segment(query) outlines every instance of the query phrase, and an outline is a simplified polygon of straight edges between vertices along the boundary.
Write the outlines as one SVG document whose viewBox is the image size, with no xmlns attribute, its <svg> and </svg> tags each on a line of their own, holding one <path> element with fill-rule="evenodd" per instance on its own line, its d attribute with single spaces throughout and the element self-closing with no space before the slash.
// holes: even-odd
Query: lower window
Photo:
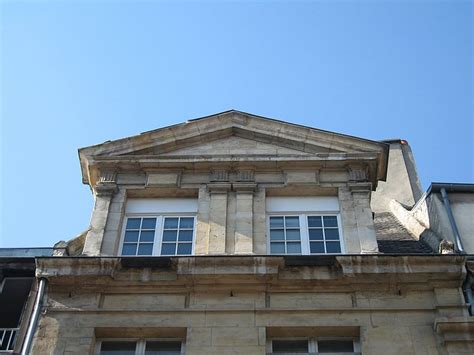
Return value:
<svg viewBox="0 0 474 355">
<path fill-rule="evenodd" d="M 150 339 L 128 340 L 117 340 L 102 340 L 98 342 L 96 354 L 103 355 L 177 355 L 184 354 L 184 346 L 181 340 L 177 339 Z"/>
<path fill-rule="evenodd" d="M 274 339 L 270 340 L 267 346 L 267 350 L 269 354 L 329 354 L 327 353 L 335 354 L 360 354 L 360 345 L 358 341 L 352 338 L 282 338 L 280 339 Z"/>
</svg>

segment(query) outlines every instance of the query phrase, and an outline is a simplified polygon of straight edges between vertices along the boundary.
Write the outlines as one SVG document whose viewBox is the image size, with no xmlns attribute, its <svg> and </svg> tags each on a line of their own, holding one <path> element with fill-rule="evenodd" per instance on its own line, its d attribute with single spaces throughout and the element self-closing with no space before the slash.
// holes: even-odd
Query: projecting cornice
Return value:
<svg viewBox="0 0 474 355">
<path fill-rule="evenodd" d="M 84 184 L 95 185 L 100 174 L 100 169 L 106 167 L 126 168 L 161 167 L 185 168 L 189 167 L 196 168 L 196 164 L 234 163 L 249 162 L 274 164 L 276 162 L 300 162 L 310 164 L 333 162 L 343 166 L 356 163 L 367 164 L 370 182 L 375 186 L 380 179 L 385 181 L 388 155 L 388 144 L 326 131 L 253 115 L 238 111 L 232 110 L 225 112 L 148 132 L 134 136 L 80 149 L 79 153 Z"/>
</svg>

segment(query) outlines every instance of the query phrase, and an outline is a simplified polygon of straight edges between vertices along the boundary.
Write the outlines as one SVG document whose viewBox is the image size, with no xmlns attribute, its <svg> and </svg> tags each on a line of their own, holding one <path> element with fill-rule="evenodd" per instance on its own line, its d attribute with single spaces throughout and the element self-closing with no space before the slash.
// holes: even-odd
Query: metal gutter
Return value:
<svg viewBox="0 0 474 355">
<path fill-rule="evenodd" d="M 443 186 L 440 190 L 444 205 L 450 222 L 451 228 L 455 237 L 456 247 L 459 252 L 464 253 L 464 247 L 463 247 L 459 231 L 456 224 L 447 193 L 446 189 Z"/>
<path fill-rule="evenodd" d="M 30 353 L 30 349 L 33 341 L 34 335 L 40 314 L 44 298 L 45 290 L 47 282 L 46 278 L 40 278 L 38 284 L 38 288 L 33 309 L 32 315 L 29 322 L 28 327 L 23 346 L 21 353 L 21 355 L 27 355 Z"/>
</svg>

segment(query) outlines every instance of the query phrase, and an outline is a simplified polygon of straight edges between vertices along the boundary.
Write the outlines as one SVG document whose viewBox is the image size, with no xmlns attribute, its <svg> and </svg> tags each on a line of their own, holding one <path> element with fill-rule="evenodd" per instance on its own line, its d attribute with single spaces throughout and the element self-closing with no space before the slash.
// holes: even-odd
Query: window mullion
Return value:
<svg viewBox="0 0 474 355">
<path fill-rule="evenodd" d="M 300 225 L 301 245 L 302 255 L 308 255 L 310 254 L 309 250 L 309 233 L 307 221 L 307 215 L 304 214 L 299 216 L 300 218 Z"/>
<path fill-rule="evenodd" d="M 163 233 L 164 217 L 162 216 L 158 216 L 157 219 L 157 223 L 155 233 L 155 244 L 154 248 L 153 255 L 159 255 L 161 254 L 162 242 Z"/>
<path fill-rule="evenodd" d="M 145 340 L 141 339 L 143 340 L 138 340 L 137 343 L 136 351 L 136 355 L 144 355 L 145 353 L 146 344 L 146 340 Z"/>
</svg>

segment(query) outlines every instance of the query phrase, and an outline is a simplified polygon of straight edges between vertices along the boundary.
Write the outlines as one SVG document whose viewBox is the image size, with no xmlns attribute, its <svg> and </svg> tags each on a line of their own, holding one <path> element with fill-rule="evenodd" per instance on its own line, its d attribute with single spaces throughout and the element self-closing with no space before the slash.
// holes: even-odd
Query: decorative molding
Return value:
<svg viewBox="0 0 474 355">
<path fill-rule="evenodd" d="M 96 196 L 112 196 L 118 191 L 117 184 L 114 182 L 103 182 L 105 183 L 100 183 L 95 185 L 94 190 L 96 194 Z"/>
<path fill-rule="evenodd" d="M 213 182 L 215 183 L 211 183 L 207 184 L 208 191 L 212 194 L 227 194 L 227 192 L 231 190 L 232 186 L 233 185 L 227 182 Z"/>
<path fill-rule="evenodd" d="M 237 181 L 240 182 L 251 182 L 255 181 L 255 174 L 253 170 L 237 170 Z"/>
<path fill-rule="evenodd" d="M 256 191 L 257 185 L 256 183 L 250 182 L 238 182 L 232 184 L 232 189 L 237 193 L 253 193 Z"/>
<path fill-rule="evenodd" d="M 362 166 L 352 165 L 348 167 L 349 179 L 350 182 L 360 182 L 367 181 L 368 179 L 368 169 L 366 166 Z"/>
<path fill-rule="evenodd" d="M 100 176 L 99 179 L 98 184 L 109 183 L 116 183 L 117 174 L 117 170 L 104 170 L 100 172 Z"/>
</svg>

